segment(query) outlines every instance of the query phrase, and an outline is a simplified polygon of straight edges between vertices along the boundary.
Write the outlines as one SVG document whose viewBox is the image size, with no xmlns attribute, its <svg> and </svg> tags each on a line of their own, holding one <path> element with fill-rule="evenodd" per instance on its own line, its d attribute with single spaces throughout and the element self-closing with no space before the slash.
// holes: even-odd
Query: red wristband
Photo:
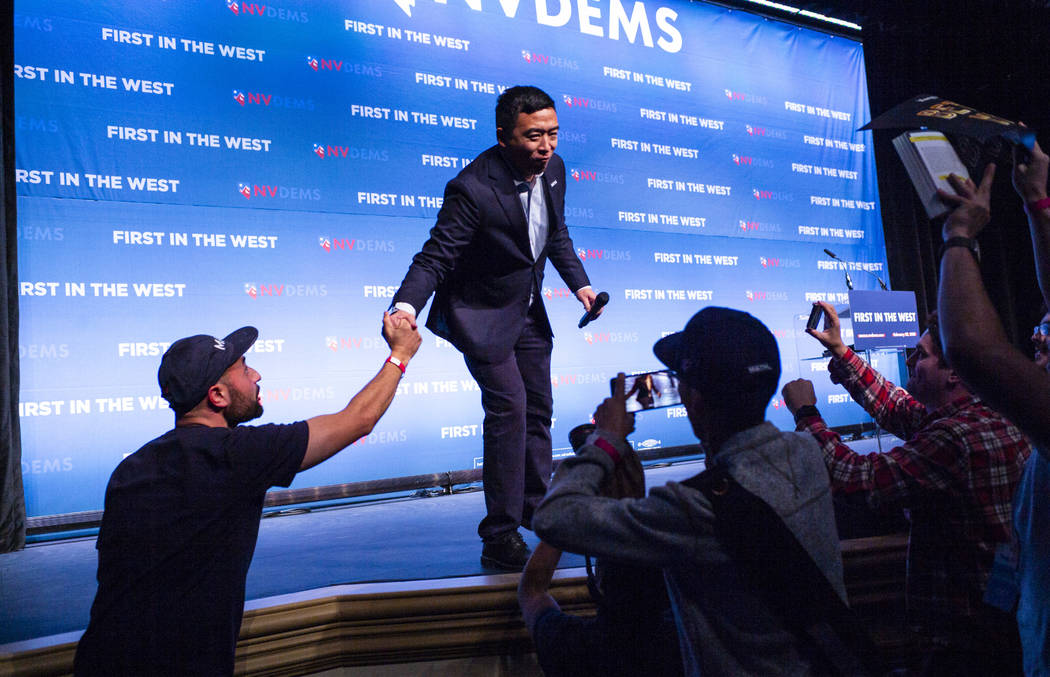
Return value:
<svg viewBox="0 0 1050 677">
<path fill-rule="evenodd" d="M 1027 203 L 1026 206 L 1030 211 L 1035 211 L 1050 208 L 1050 196 L 1042 199 L 1035 201 Z"/>
<path fill-rule="evenodd" d="M 397 358 L 392 355 L 387 358 L 386 362 L 391 364 L 397 367 L 401 372 L 403 376 L 406 371 L 406 364 Z"/>
<path fill-rule="evenodd" d="M 621 457 L 619 453 L 613 445 L 599 436 L 594 442 L 594 445 L 606 452 L 616 465 L 621 461 Z"/>
</svg>

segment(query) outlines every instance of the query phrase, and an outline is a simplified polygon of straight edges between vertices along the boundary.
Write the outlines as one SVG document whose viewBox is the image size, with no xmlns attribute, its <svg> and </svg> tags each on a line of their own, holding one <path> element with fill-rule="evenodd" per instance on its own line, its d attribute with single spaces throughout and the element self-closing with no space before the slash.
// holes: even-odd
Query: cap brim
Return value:
<svg viewBox="0 0 1050 677">
<path fill-rule="evenodd" d="M 656 357 L 666 366 L 673 371 L 679 371 L 678 358 L 679 350 L 683 340 L 683 332 L 677 332 L 662 338 L 654 344 L 653 351 Z"/>
<path fill-rule="evenodd" d="M 226 369 L 239 359 L 250 349 L 257 339 L 259 332 L 255 327 L 250 326 L 246 326 L 238 329 L 226 336 L 223 340 L 230 352 L 227 360 Z"/>
</svg>

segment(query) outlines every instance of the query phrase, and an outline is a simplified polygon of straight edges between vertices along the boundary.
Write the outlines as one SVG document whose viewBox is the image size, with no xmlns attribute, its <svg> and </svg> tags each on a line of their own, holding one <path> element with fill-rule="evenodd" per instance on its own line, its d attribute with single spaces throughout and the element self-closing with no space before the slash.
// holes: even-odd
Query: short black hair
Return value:
<svg viewBox="0 0 1050 677">
<path fill-rule="evenodd" d="M 533 86 L 517 86 L 506 89 L 498 98 L 495 110 L 496 127 L 508 132 L 514 128 L 518 117 L 522 113 L 529 114 L 549 108 L 555 109 L 555 104 L 552 98 L 542 90 Z"/>
</svg>

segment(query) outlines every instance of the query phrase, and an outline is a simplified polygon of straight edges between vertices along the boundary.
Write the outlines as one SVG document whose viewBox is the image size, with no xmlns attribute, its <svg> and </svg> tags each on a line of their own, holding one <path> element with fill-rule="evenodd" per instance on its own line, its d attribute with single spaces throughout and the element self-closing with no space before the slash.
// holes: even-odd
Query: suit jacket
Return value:
<svg viewBox="0 0 1050 677">
<path fill-rule="evenodd" d="M 541 181 L 549 214 L 547 243 L 535 260 L 532 254 L 527 223 L 511 169 L 496 145 L 483 152 L 446 185 L 443 204 L 429 238 L 414 259 L 392 302 L 407 302 L 419 313 L 431 295 L 436 294 L 425 325 L 469 357 L 486 361 L 498 361 L 508 357 L 524 326 L 529 308 L 530 293 L 550 331 L 541 294 L 545 265 L 548 258 L 572 291 L 590 284 L 564 223 L 565 168 L 560 156 L 552 155 Z"/>
</svg>

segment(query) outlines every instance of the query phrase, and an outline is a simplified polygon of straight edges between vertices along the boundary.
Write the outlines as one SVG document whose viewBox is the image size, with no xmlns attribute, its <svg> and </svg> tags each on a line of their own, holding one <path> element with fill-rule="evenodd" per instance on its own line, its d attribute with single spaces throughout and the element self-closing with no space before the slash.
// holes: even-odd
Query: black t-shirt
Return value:
<svg viewBox="0 0 1050 677">
<path fill-rule="evenodd" d="M 96 546 L 99 552 L 98 587 L 88 627 L 78 647 L 75 665 L 76 675 L 220 675 L 233 673 L 234 654 L 243 612 L 246 578 L 256 543 L 265 493 L 271 486 L 289 486 L 299 468 L 309 440 L 306 421 L 288 425 L 240 426 L 232 429 L 191 426 L 177 428 L 152 441 L 122 461 L 111 476 L 106 492 L 105 510 Z"/>
</svg>

